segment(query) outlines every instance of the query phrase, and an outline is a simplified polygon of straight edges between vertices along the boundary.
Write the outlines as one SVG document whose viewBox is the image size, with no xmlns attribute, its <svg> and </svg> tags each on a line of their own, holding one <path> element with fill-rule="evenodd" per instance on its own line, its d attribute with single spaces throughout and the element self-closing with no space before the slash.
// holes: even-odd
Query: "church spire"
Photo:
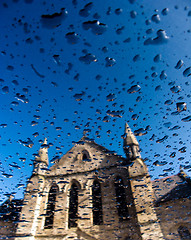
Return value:
<svg viewBox="0 0 191 240">
<path fill-rule="evenodd" d="M 124 151 L 128 160 L 133 160 L 137 158 L 139 158 L 141 157 L 140 154 L 139 144 L 135 136 L 131 130 L 128 124 L 126 122 L 125 127 L 125 131 L 123 139 L 124 139 L 123 146 Z"/>
<path fill-rule="evenodd" d="M 44 173 L 46 168 L 47 168 L 49 164 L 48 155 L 48 148 L 49 146 L 47 144 L 47 138 L 45 138 L 44 142 L 42 143 L 44 144 L 42 144 L 37 156 L 36 157 L 34 163 L 34 168 L 33 172 L 38 174 L 42 174 Z"/>
<path fill-rule="evenodd" d="M 48 166 L 49 165 L 48 156 L 48 151 L 47 138 L 45 138 L 43 144 L 42 144 L 40 149 L 38 155 L 35 160 L 39 162 L 43 162 L 44 163 Z"/>
</svg>

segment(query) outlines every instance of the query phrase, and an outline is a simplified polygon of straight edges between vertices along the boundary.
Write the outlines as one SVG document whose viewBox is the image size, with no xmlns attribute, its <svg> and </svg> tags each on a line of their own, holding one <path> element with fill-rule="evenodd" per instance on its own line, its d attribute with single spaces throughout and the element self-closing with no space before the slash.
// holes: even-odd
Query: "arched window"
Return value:
<svg viewBox="0 0 191 240">
<path fill-rule="evenodd" d="M 79 190 L 76 184 L 74 182 L 71 186 L 70 192 L 69 209 L 69 217 L 68 226 L 69 228 L 73 227 L 77 227 L 78 210 L 78 192 Z"/>
<path fill-rule="evenodd" d="M 93 207 L 92 212 L 93 210 L 93 224 L 95 225 L 99 225 L 103 224 L 103 218 L 102 205 L 101 190 L 101 186 L 99 181 L 98 180 L 94 180 L 92 188 L 92 195 Z"/>
<path fill-rule="evenodd" d="M 88 158 L 87 154 L 85 153 L 83 153 L 82 160 L 87 160 Z"/>
<path fill-rule="evenodd" d="M 53 185 L 50 190 L 49 192 L 47 205 L 46 214 L 45 223 L 44 228 L 47 229 L 53 228 L 54 213 L 55 207 L 56 196 L 58 191 L 58 187 L 57 185 Z"/>
<path fill-rule="evenodd" d="M 125 190 L 122 178 L 118 176 L 117 178 L 116 176 L 115 183 L 115 188 L 116 196 L 117 206 L 119 218 L 120 221 L 127 220 L 129 217 L 128 209 L 127 204 Z"/>
<path fill-rule="evenodd" d="M 183 226 L 181 226 L 178 228 L 178 232 L 181 240 L 190 240 L 191 239 L 191 235 L 187 227 Z"/>
</svg>

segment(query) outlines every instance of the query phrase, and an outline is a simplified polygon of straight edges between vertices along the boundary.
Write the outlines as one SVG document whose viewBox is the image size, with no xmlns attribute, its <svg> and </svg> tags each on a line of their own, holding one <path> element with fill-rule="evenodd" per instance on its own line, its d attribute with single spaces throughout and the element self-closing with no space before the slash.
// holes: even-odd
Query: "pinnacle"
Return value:
<svg viewBox="0 0 191 240">
<path fill-rule="evenodd" d="M 136 145 L 139 146 L 139 144 L 135 136 L 131 130 L 127 122 L 126 121 L 125 127 L 125 131 L 124 146 L 132 145 Z"/>
</svg>

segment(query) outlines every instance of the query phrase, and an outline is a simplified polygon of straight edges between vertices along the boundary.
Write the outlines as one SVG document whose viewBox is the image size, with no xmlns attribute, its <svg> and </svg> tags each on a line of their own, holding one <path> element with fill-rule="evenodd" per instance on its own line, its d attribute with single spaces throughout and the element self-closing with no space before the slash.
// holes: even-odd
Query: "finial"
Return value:
<svg viewBox="0 0 191 240">
<path fill-rule="evenodd" d="M 137 158 L 139 158 L 141 157 L 140 154 L 139 144 L 135 136 L 131 130 L 129 126 L 126 121 L 125 128 L 125 132 L 123 136 L 124 141 L 123 142 L 123 148 L 125 153 L 128 160 L 133 160 Z"/>
<path fill-rule="evenodd" d="M 139 144 L 135 136 L 131 130 L 127 122 L 125 124 L 125 131 L 124 142 L 124 146 L 135 145 L 139 146 Z"/>
</svg>

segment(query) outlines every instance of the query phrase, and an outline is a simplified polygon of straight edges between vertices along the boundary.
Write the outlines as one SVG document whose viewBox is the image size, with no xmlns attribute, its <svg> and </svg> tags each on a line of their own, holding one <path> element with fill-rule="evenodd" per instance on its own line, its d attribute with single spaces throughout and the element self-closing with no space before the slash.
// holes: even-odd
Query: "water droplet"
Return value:
<svg viewBox="0 0 191 240">
<path fill-rule="evenodd" d="M 138 129 L 134 131 L 135 136 L 142 136 L 147 134 L 147 130 L 142 128 Z"/>
<path fill-rule="evenodd" d="M 110 67 L 116 64 L 116 60 L 113 58 L 106 57 L 106 59 L 105 57 L 106 62 L 105 66 L 108 67 Z"/>
<path fill-rule="evenodd" d="M 2 93 L 5 94 L 9 93 L 9 87 L 8 86 L 4 86 L 2 89 Z"/>
<path fill-rule="evenodd" d="M 160 62 L 162 58 L 162 55 L 161 54 L 157 54 L 154 58 L 154 60 L 153 58 L 154 62 Z"/>
<path fill-rule="evenodd" d="M 168 43 L 169 39 L 169 37 L 167 36 L 165 31 L 161 29 L 162 30 L 158 30 L 157 33 L 157 37 L 155 38 L 150 38 L 146 40 L 145 39 L 144 45 L 158 45 Z"/>
<path fill-rule="evenodd" d="M 59 66 L 61 66 L 61 64 L 60 55 L 53 55 L 53 59 L 55 63 Z"/>
<path fill-rule="evenodd" d="M 180 86 L 174 86 L 171 88 L 170 89 L 173 93 L 177 93 L 181 91 L 181 90 Z"/>
<path fill-rule="evenodd" d="M 78 93 L 73 96 L 76 100 L 77 101 L 81 101 L 83 96 L 85 95 L 85 92 L 82 91 L 82 93 Z"/>
<path fill-rule="evenodd" d="M 107 116 L 108 115 L 112 117 L 116 117 L 121 118 L 123 116 L 124 112 L 125 111 L 118 111 L 120 110 L 116 111 L 112 111 L 108 110 L 107 112 Z"/>
<path fill-rule="evenodd" d="M 135 17 L 136 19 L 137 13 L 136 11 L 135 11 L 131 11 L 130 13 L 130 17 L 134 19 Z"/>
<path fill-rule="evenodd" d="M 186 151 L 186 147 L 183 147 L 178 150 L 180 153 L 185 153 Z"/>
<path fill-rule="evenodd" d="M 87 30 L 91 29 L 93 34 L 98 35 L 100 35 L 104 33 L 107 29 L 107 25 L 103 23 L 101 23 L 97 20 L 92 20 L 94 21 L 88 21 L 83 23 L 83 26 L 84 30 Z"/>
<path fill-rule="evenodd" d="M 161 143 L 165 141 L 168 137 L 166 134 L 163 138 L 156 140 L 156 143 Z"/>
<path fill-rule="evenodd" d="M 79 60 L 84 63 L 87 64 L 89 64 L 93 62 L 97 62 L 97 58 L 95 57 L 96 56 L 90 53 L 88 53 L 85 55 L 80 57 Z"/>
<path fill-rule="evenodd" d="M 77 33 L 73 32 L 70 32 L 65 35 L 65 36 L 68 42 L 68 43 L 73 44 L 75 44 L 79 42 L 79 37 Z"/>
<path fill-rule="evenodd" d="M 180 69 L 183 65 L 184 64 L 183 60 L 179 60 L 176 65 L 175 67 L 176 69 Z"/>
<path fill-rule="evenodd" d="M 155 91 L 159 91 L 162 90 L 162 86 L 160 85 L 159 85 L 155 87 Z"/>
<path fill-rule="evenodd" d="M 172 105 L 173 103 L 173 101 L 171 100 L 166 100 L 164 104 L 167 105 Z"/>
<path fill-rule="evenodd" d="M 115 13 L 116 15 L 120 15 L 123 11 L 123 9 L 119 8 L 117 9 L 115 9 Z"/>
<path fill-rule="evenodd" d="M 133 114 L 131 118 L 133 119 L 131 120 L 136 120 L 140 117 L 139 116 L 138 114 Z"/>
<path fill-rule="evenodd" d="M 176 152 L 172 152 L 170 155 L 171 158 L 174 158 L 176 156 Z"/>
<path fill-rule="evenodd" d="M 27 141 L 18 140 L 20 141 L 17 141 L 21 144 L 22 144 L 27 147 L 32 148 L 34 144 L 33 141 L 29 138 L 27 138 Z"/>
<path fill-rule="evenodd" d="M 127 90 L 127 93 L 131 94 L 134 93 L 139 92 L 141 89 L 142 88 L 138 85 L 133 85 L 132 87 Z"/>
<path fill-rule="evenodd" d="M 169 13 L 169 9 L 168 8 L 164 8 L 161 13 L 162 13 L 163 16 L 167 15 Z"/>
<path fill-rule="evenodd" d="M 177 103 L 176 104 L 178 113 L 179 112 L 186 111 L 187 109 L 187 104 L 184 102 L 179 102 Z"/>
<path fill-rule="evenodd" d="M 160 16 L 158 14 L 154 14 L 151 18 L 152 21 L 156 23 L 159 23 L 160 21 Z"/>
<path fill-rule="evenodd" d="M 138 54 L 139 55 L 135 55 L 133 58 L 133 61 L 136 62 L 140 60 L 141 60 L 141 56 Z"/>
<path fill-rule="evenodd" d="M 190 67 L 186 69 L 185 69 L 183 73 L 184 78 L 185 77 L 189 77 L 191 74 L 191 67 Z"/>
<path fill-rule="evenodd" d="M 16 93 L 16 94 L 15 98 L 20 101 L 24 103 L 28 103 L 30 101 L 24 96 L 26 95 L 21 95 L 20 93 Z"/>
<path fill-rule="evenodd" d="M 114 101 L 116 98 L 115 94 L 111 93 L 110 94 L 106 96 L 107 101 Z"/>
<path fill-rule="evenodd" d="M 184 122 L 190 122 L 191 120 L 191 115 L 189 116 L 188 116 L 184 118 L 180 119 Z"/>
<path fill-rule="evenodd" d="M 63 20 L 67 17 L 68 13 L 65 8 L 62 8 L 60 12 L 61 13 L 55 13 L 51 15 L 47 14 L 48 15 L 42 15 L 41 18 L 42 27 L 49 29 L 53 29 L 60 26 Z"/>
<path fill-rule="evenodd" d="M 91 14 L 90 13 L 91 8 L 92 10 L 93 4 L 92 2 L 88 3 L 84 6 L 84 8 L 79 11 L 79 15 L 83 17 L 87 17 Z"/>
<path fill-rule="evenodd" d="M 160 79 L 162 80 L 167 79 L 167 75 L 165 71 L 163 70 L 160 75 Z"/>
</svg>

